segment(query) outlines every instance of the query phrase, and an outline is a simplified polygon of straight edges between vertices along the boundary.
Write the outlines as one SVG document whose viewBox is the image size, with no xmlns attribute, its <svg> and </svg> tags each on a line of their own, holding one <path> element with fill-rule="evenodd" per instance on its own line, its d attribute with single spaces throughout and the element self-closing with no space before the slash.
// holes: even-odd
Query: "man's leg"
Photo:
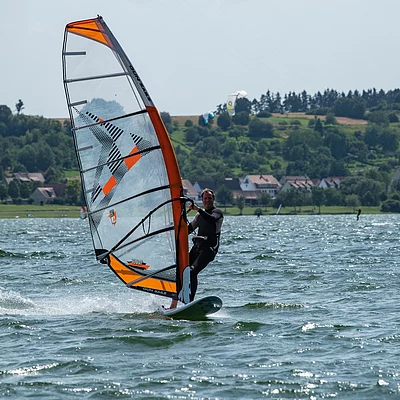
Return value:
<svg viewBox="0 0 400 400">
<path fill-rule="evenodd" d="M 194 245 L 193 245 L 190 251 L 189 256 L 189 262 L 191 266 L 192 264 L 200 254 L 197 247 Z M 173 309 L 177 307 L 178 301 L 177 299 L 172 299 L 171 305 L 170 305 L 169 309 Z M 192 274 L 191 277 L 191 291 L 193 294 L 192 289 Z M 194 296 L 195 295 L 191 295 L 190 300 L 191 301 L 193 300 Z M 197 278 L 196 280 L 196 288 L 197 286 Z"/>
<path fill-rule="evenodd" d="M 172 299 L 172 300 L 171 304 L 169 308 L 172 309 L 176 308 L 178 303 L 179 302 L 175 299 Z"/>
<path fill-rule="evenodd" d="M 204 248 L 199 254 L 195 261 L 191 265 L 191 301 L 193 301 L 197 290 L 198 282 L 197 276 L 215 257 L 214 252 L 209 248 Z"/>
</svg>

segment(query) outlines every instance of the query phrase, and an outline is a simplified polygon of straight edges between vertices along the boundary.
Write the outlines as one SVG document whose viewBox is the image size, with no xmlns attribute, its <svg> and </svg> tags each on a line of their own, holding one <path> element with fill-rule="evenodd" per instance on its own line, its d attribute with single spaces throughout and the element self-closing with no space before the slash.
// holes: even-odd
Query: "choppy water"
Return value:
<svg viewBox="0 0 400 400">
<path fill-rule="evenodd" d="M 224 308 L 211 319 L 197 322 L 166 320 L 152 317 L 152 311 L 167 301 L 125 288 L 111 271 L 94 260 L 86 221 L 67 219 L 0 220 L 0 396 L 16 399 L 28 398 L 49 399 L 312 399 L 334 398 L 347 399 L 383 399 L 400 397 L 400 342 L 399 293 L 400 215 L 362 215 L 358 223 L 353 215 L 340 216 L 289 216 L 227 217 L 224 223 L 221 250 L 216 260 L 200 276 L 198 296 L 216 294 L 224 300 Z"/>
</svg>

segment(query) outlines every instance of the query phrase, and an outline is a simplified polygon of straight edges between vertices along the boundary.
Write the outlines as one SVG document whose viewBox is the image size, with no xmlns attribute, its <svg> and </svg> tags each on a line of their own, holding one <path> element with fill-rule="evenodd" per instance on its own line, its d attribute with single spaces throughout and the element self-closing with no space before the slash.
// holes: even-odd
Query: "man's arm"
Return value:
<svg viewBox="0 0 400 400">
<path fill-rule="evenodd" d="M 188 233 L 190 234 L 196 230 L 198 226 L 198 218 L 199 214 L 197 213 L 194 218 L 188 225 Z"/>
<path fill-rule="evenodd" d="M 222 212 L 220 209 L 216 208 L 215 207 L 211 214 L 204 210 L 200 208 L 199 207 L 198 211 L 204 219 L 211 222 L 212 221 L 214 222 L 222 218 Z"/>
</svg>

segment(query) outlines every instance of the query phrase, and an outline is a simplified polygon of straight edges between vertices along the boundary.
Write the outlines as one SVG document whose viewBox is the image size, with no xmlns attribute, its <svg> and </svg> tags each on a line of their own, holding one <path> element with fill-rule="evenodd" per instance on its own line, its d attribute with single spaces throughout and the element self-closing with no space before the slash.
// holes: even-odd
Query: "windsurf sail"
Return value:
<svg viewBox="0 0 400 400">
<path fill-rule="evenodd" d="M 103 264 L 107 264 L 128 287 L 147 292 L 180 300 L 185 303 L 190 301 L 188 275 L 188 234 L 185 203 L 189 200 L 183 196 L 183 188 L 180 173 L 171 141 L 157 109 L 137 72 L 101 16 L 97 18 L 68 23 L 65 30 L 62 54 L 64 86 L 72 128 L 72 133 L 80 170 L 81 181 L 96 258 Z"/>
</svg>

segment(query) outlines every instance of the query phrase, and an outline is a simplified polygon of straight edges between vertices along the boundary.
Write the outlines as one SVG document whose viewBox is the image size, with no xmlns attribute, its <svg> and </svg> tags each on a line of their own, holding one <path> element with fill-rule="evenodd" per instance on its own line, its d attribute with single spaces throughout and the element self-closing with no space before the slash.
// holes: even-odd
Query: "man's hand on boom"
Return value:
<svg viewBox="0 0 400 400">
<path fill-rule="evenodd" d="M 191 203 L 189 206 L 189 210 L 191 210 L 198 211 L 199 209 L 199 208 L 195 203 Z"/>
</svg>

